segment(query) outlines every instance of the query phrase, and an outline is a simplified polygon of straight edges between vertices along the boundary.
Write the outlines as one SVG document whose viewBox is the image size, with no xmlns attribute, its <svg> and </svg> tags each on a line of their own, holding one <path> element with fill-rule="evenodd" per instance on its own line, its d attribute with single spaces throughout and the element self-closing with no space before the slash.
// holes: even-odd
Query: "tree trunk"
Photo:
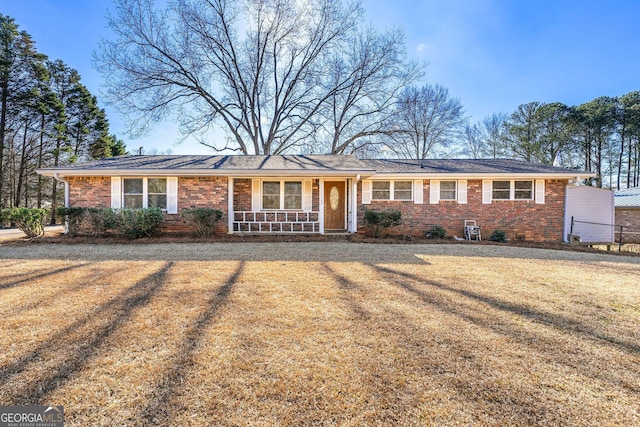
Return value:
<svg viewBox="0 0 640 427">
<path fill-rule="evenodd" d="M 40 168 L 42 167 L 43 159 L 44 132 L 45 122 L 45 113 L 42 113 L 41 116 L 40 132 L 39 141 L 39 147 L 37 167 Z M 42 187 L 43 183 L 42 176 L 38 173 L 37 184 L 37 207 L 41 209 L 42 203 Z"/>
<path fill-rule="evenodd" d="M 24 129 L 22 145 L 21 155 L 17 178 L 15 197 L 15 207 L 19 206 L 22 193 L 23 181 L 25 177 L 26 153 L 27 149 L 26 145 L 27 139 L 28 123 L 25 119 L 25 124 Z M 26 203 L 24 207 L 27 207 Z"/>
<path fill-rule="evenodd" d="M 6 119 L 8 99 L 8 76 L 2 82 L 0 86 L 0 101 L 1 105 L 0 122 L 0 208 L 5 207 L 6 203 L 3 199 L 4 176 L 3 163 L 5 145 L 6 127 Z"/>
</svg>

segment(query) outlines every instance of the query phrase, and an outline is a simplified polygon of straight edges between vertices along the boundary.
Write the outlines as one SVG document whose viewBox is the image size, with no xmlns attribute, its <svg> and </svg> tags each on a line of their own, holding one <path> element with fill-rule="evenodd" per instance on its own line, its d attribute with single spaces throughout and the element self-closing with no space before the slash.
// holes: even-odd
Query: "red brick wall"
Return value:
<svg viewBox="0 0 640 427">
<path fill-rule="evenodd" d="M 252 191 L 252 179 L 234 179 L 234 211 L 252 211 L 252 199 L 251 195 Z"/>
<path fill-rule="evenodd" d="M 619 207 L 615 209 L 615 222 L 618 227 L 616 233 L 618 232 L 620 226 L 624 226 L 623 231 L 623 241 L 628 242 L 640 242 L 640 208 L 625 208 Z"/>
<path fill-rule="evenodd" d="M 111 206 L 111 177 L 71 177 L 67 179 L 69 183 L 69 205 L 73 207 L 88 207 L 107 208 Z"/>
<path fill-rule="evenodd" d="M 441 201 L 437 204 L 429 204 L 429 180 L 425 180 L 423 185 L 424 193 L 424 204 L 415 204 L 411 201 L 373 201 L 368 205 L 361 204 L 362 196 L 362 184 L 358 182 L 358 229 L 362 232 L 364 211 L 368 209 L 376 210 L 395 209 L 402 211 L 403 224 L 392 232 L 399 234 L 404 234 L 423 237 L 432 225 L 439 225 L 445 228 L 449 235 L 462 237 L 464 220 L 475 220 L 482 228 L 483 238 L 488 238 L 495 229 L 505 230 L 508 238 L 514 240 L 551 241 L 562 241 L 564 207 L 564 195 L 566 180 L 547 180 L 545 187 L 545 204 L 537 204 L 533 201 L 494 201 L 490 204 L 482 204 L 482 180 L 468 180 L 467 204 L 463 205 L 453 201 Z"/>
<path fill-rule="evenodd" d="M 215 232 L 222 234 L 227 233 L 228 204 L 227 199 L 228 179 L 225 177 L 178 177 L 178 213 L 187 208 L 210 208 L 217 209 L 223 212 L 223 217 L 216 225 Z M 167 231 L 179 231 L 183 232 L 192 231 L 194 230 L 182 220 L 181 215 L 171 215 L 165 214 L 165 225 L 163 229 Z"/>
</svg>

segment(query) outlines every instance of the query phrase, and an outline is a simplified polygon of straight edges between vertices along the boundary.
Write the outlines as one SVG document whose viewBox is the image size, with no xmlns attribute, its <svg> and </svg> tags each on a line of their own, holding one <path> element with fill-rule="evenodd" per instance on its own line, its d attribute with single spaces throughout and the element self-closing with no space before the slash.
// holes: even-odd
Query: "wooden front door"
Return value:
<svg viewBox="0 0 640 427">
<path fill-rule="evenodd" d="M 324 181 L 324 226 L 325 230 L 345 230 L 345 203 L 346 181 Z"/>
</svg>

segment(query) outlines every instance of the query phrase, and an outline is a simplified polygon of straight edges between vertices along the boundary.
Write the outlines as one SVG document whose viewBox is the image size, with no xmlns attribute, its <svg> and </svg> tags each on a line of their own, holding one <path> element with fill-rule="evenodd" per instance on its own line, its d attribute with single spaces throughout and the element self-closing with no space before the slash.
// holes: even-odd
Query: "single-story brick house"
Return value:
<svg viewBox="0 0 640 427">
<path fill-rule="evenodd" d="M 65 206 L 131 208 L 156 206 L 165 210 L 165 229 L 185 231 L 179 212 L 184 208 L 207 207 L 220 209 L 225 215 L 218 231 L 222 233 L 325 233 L 362 231 L 365 210 L 397 209 L 402 212 L 403 223 L 398 232 L 422 237 L 433 225 L 441 225 L 452 235 L 462 236 L 464 220 L 476 220 L 486 234 L 496 229 L 504 230 L 511 239 L 562 241 L 565 206 L 565 188 L 570 180 L 593 175 L 573 170 L 514 160 L 496 159 L 397 160 L 393 159 L 364 160 L 344 155 L 272 155 L 244 156 L 222 155 L 203 156 L 187 155 L 129 155 L 54 168 L 39 169 L 38 173 L 65 182 Z"/>
</svg>

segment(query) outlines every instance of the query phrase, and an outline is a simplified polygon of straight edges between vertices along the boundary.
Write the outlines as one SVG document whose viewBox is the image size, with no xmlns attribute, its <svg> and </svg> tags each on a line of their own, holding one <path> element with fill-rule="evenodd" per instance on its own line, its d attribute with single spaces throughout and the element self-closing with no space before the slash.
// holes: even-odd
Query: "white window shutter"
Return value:
<svg viewBox="0 0 640 427">
<path fill-rule="evenodd" d="M 467 180 L 460 180 L 457 182 L 458 198 L 458 203 L 461 204 L 467 204 Z"/>
<path fill-rule="evenodd" d="M 431 180 L 430 183 L 430 204 L 438 204 L 439 202 L 440 190 L 440 181 L 438 180 Z"/>
<path fill-rule="evenodd" d="M 167 214 L 178 214 L 178 177 L 167 177 Z"/>
<path fill-rule="evenodd" d="M 260 189 L 261 183 L 260 179 L 252 179 L 252 211 L 255 212 L 260 211 L 261 207 L 261 191 Z"/>
<path fill-rule="evenodd" d="M 122 177 L 111 177 L 111 208 L 116 209 L 120 209 L 122 206 Z"/>
<path fill-rule="evenodd" d="M 362 183 L 362 204 L 371 204 L 372 196 L 372 181 L 368 180 L 363 180 Z"/>
<path fill-rule="evenodd" d="M 482 203 L 485 204 L 491 204 L 492 200 L 492 181 L 490 180 L 483 180 L 482 183 Z"/>
<path fill-rule="evenodd" d="M 312 179 L 303 179 L 302 198 L 302 210 L 306 212 L 312 211 Z"/>
<path fill-rule="evenodd" d="M 423 180 L 414 180 L 413 183 L 413 192 L 414 204 L 423 204 L 424 202 L 424 195 Z"/>
<path fill-rule="evenodd" d="M 535 183 L 535 203 L 538 204 L 544 204 L 545 202 L 545 180 L 536 180 Z"/>
</svg>

